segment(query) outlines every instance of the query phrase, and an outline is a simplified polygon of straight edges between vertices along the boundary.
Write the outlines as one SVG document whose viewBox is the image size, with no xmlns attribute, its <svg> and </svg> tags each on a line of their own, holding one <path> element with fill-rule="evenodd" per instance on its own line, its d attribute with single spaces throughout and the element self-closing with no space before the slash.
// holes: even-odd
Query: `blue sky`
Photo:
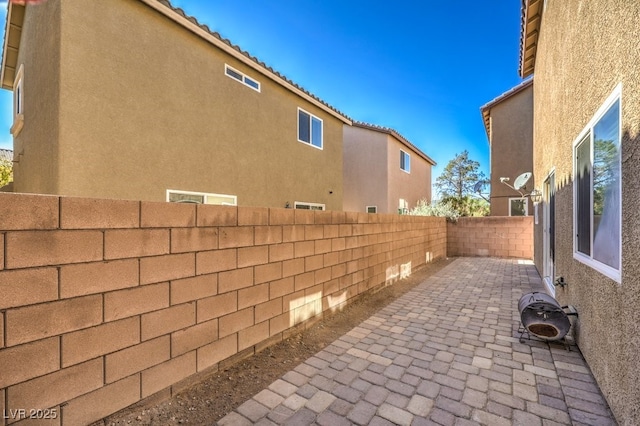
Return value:
<svg viewBox="0 0 640 426">
<path fill-rule="evenodd" d="M 355 120 L 395 129 L 438 163 L 433 172 L 434 181 L 447 163 L 457 153 L 468 150 L 471 158 L 480 162 L 482 171 L 488 176 L 489 149 L 479 107 L 521 82 L 518 73 L 520 0 L 500 0 L 481 4 L 472 1 L 412 0 L 381 1 L 377 0 L 328 0 L 303 2 L 291 0 L 256 0 L 240 2 L 236 0 L 172 0 L 173 5 L 182 9 L 268 65 Z M 11 148 L 11 92 L 0 90 L 0 148 Z M 6 2 L 1 2 L 2 10 L 1 20 L 5 22 Z"/>
</svg>

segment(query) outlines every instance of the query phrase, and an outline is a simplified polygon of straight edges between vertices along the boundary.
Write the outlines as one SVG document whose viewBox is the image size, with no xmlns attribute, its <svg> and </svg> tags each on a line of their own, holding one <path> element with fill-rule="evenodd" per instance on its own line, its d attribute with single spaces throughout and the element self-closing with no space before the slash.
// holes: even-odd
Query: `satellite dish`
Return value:
<svg viewBox="0 0 640 426">
<path fill-rule="evenodd" d="M 519 191 L 521 188 L 525 186 L 530 179 L 533 173 L 529 172 L 525 172 L 517 177 L 514 181 L 513 189 L 514 187 L 514 189 Z"/>
</svg>

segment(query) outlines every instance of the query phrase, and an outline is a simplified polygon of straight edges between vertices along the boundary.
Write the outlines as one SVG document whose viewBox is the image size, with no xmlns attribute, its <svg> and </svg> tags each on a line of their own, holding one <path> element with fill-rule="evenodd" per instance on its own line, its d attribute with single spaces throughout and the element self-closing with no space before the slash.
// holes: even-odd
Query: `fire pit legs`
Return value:
<svg viewBox="0 0 640 426">
<path fill-rule="evenodd" d="M 530 340 L 532 335 L 545 342 L 552 341 L 562 341 L 569 350 L 569 345 L 566 340 L 565 337 L 571 327 L 571 323 L 568 316 L 573 315 L 578 316 L 576 311 L 568 313 L 563 310 L 570 307 L 562 306 L 551 296 L 545 293 L 533 292 L 522 296 L 518 303 L 518 307 L 520 314 L 521 324 L 518 330 L 521 334 L 519 339 L 521 343 L 524 343 L 524 334 L 527 333 L 527 339 Z"/>
</svg>

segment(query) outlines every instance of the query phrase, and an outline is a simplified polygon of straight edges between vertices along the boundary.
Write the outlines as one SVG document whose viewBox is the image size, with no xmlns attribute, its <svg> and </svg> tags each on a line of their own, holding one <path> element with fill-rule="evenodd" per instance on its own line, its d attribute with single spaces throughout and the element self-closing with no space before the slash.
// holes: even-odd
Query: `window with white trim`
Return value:
<svg viewBox="0 0 640 426">
<path fill-rule="evenodd" d="M 509 216 L 528 216 L 528 198 L 509 198 Z"/>
<path fill-rule="evenodd" d="M 620 282 L 621 272 L 621 157 L 620 149 L 621 133 L 621 86 L 619 85 L 602 106 L 574 144 L 574 258 L 592 267 L 610 278 Z"/>
<path fill-rule="evenodd" d="M 409 205 L 407 200 L 405 199 L 399 199 L 398 209 L 398 213 L 401 214 L 408 214 L 409 209 Z"/>
<path fill-rule="evenodd" d="M 366 209 L 367 213 L 377 213 L 377 206 L 367 206 Z"/>
<path fill-rule="evenodd" d="M 166 201 L 170 202 L 183 203 L 208 204 L 217 205 L 229 205 L 233 206 L 237 205 L 237 196 L 233 195 L 208 193 L 174 190 L 167 190 L 167 196 Z"/>
<path fill-rule="evenodd" d="M 13 91 L 13 124 L 10 131 L 13 136 L 17 136 L 21 130 L 24 124 L 24 72 L 23 65 L 20 65 L 14 80 Z"/>
<path fill-rule="evenodd" d="M 323 149 L 323 120 L 300 108 L 298 108 L 298 141 L 311 145 L 319 149 Z"/>
<path fill-rule="evenodd" d="M 402 150 L 400 150 L 400 166 L 401 170 L 406 171 L 404 172 L 410 173 L 410 154 Z"/>
<path fill-rule="evenodd" d="M 302 202 L 294 202 L 294 208 L 296 209 L 317 210 L 325 210 L 325 204 L 314 203 Z"/>
<path fill-rule="evenodd" d="M 260 92 L 260 83 L 243 73 L 233 68 L 227 64 L 225 64 L 225 74 L 229 77 L 236 80 L 253 89 Z"/>
</svg>

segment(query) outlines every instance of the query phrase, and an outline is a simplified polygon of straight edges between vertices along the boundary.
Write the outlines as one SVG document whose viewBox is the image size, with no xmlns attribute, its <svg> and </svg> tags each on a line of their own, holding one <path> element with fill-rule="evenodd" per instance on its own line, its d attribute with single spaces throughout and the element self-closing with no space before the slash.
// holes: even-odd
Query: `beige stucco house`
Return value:
<svg viewBox="0 0 640 426">
<path fill-rule="evenodd" d="M 0 165 L 10 165 L 13 159 L 13 151 L 5 149 L 0 149 Z M 3 185 L 4 180 L 0 179 L 0 192 L 13 192 L 13 181 Z"/>
<path fill-rule="evenodd" d="M 353 125 L 344 125 L 344 210 L 349 211 L 377 213 L 405 213 L 416 205 L 419 200 L 424 199 L 431 202 L 431 169 L 436 163 L 395 130 L 354 121 Z"/>
<path fill-rule="evenodd" d="M 11 162 L 13 159 L 13 151 L 11 150 L 4 149 L 0 149 L 0 161 L 5 161 Z"/>
<path fill-rule="evenodd" d="M 532 172 L 533 166 L 533 79 L 527 79 L 521 83 L 481 107 L 481 111 L 490 147 L 490 216 L 519 216 L 534 215 L 533 206 L 528 197 L 522 197 L 531 191 L 533 180 L 529 181 L 528 187 L 517 191 L 512 188 L 515 178 L 523 173 Z M 501 178 L 509 178 L 507 182 L 510 186 L 501 182 Z"/>
<path fill-rule="evenodd" d="M 20 5 L 9 2 L 1 74 L 2 87 L 14 92 L 14 113 L 15 191 L 90 197 L 197 202 L 254 206 L 342 209 L 343 125 L 351 123 L 349 118 L 184 13 L 164 0 L 50 0 L 38 4 Z"/>
<path fill-rule="evenodd" d="M 535 228 L 535 261 L 551 292 L 561 303 L 575 306 L 579 315 L 575 330 L 577 342 L 620 425 L 640 425 L 640 238 L 640 87 L 640 55 L 638 31 L 640 27 L 640 2 L 624 0 L 567 1 L 563 0 L 524 0 L 521 30 L 520 74 L 522 78 L 535 73 L 534 98 L 534 174 L 536 187 L 543 191 L 543 218 Z M 556 277 L 562 277 L 567 286 L 553 288 Z M 598 424 L 596 417 L 589 424 Z"/>
</svg>

